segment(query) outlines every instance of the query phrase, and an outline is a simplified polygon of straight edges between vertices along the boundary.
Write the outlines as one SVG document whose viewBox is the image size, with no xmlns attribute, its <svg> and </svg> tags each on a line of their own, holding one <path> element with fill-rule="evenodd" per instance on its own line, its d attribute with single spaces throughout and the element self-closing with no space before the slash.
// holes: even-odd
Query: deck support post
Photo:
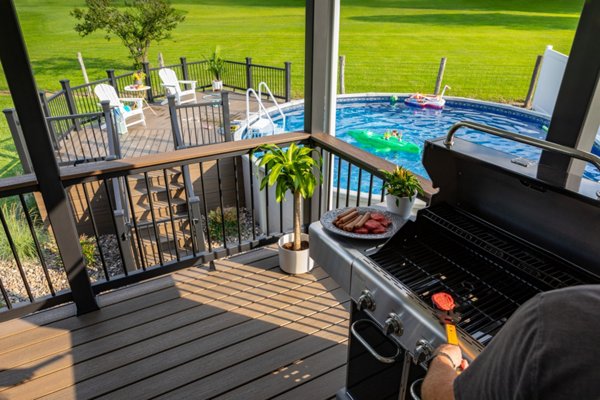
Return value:
<svg viewBox="0 0 600 400">
<path fill-rule="evenodd" d="M 70 85 L 70 81 L 68 79 L 59 80 L 64 92 L 68 110 L 70 115 L 74 115 L 78 114 L 77 108 L 72 92 Z M 73 118 L 73 123 L 74 129 L 78 131 L 81 129 L 80 122 L 78 118 Z"/>
<path fill-rule="evenodd" d="M 202 220 L 202 216 L 200 204 L 200 198 L 196 195 L 189 197 L 188 204 L 192 218 L 190 222 L 191 232 L 193 229 L 193 241 L 195 238 L 195 247 L 199 253 L 203 253 L 207 250 L 204 232 L 204 226 Z M 189 179 L 189 170 L 184 168 L 184 175 L 187 171 Z"/>
<path fill-rule="evenodd" d="M 109 154 L 115 158 L 120 159 L 122 158 L 119 138 L 113 123 L 113 119 L 112 112 L 110 105 L 110 101 L 106 100 L 102 100 L 101 105 L 105 120 L 108 146 Z"/>
<path fill-rule="evenodd" d="M 146 91 L 147 95 L 147 100 L 150 104 L 154 102 L 154 97 L 152 91 L 152 83 L 150 74 L 151 74 L 149 63 L 150 62 L 142 62 L 142 68 L 145 75 L 145 85 L 151 88 Z"/>
<path fill-rule="evenodd" d="M 108 69 L 107 71 L 106 69 L 107 76 L 109 80 L 110 85 L 114 88 L 118 96 L 120 95 L 117 83 L 114 69 Z"/>
<path fill-rule="evenodd" d="M 285 100 L 286 102 L 290 102 L 292 97 L 291 92 L 292 92 L 291 85 L 291 62 L 286 62 L 284 63 L 285 67 Z"/>
<path fill-rule="evenodd" d="M 309 133 L 327 133 L 331 135 L 335 135 L 335 130 L 339 36 L 340 0 L 306 0 L 305 57 L 305 74 L 304 91 L 305 95 L 304 110 L 304 130 Z M 318 220 L 320 208 L 327 209 L 330 201 L 326 196 L 318 194 L 322 190 L 326 193 L 330 193 L 325 189 L 330 186 L 332 181 L 332 171 L 328 170 L 330 154 L 324 154 L 323 183 L 316 188 L 312 200 L 304 202 L 304 223 Z M 318 203 L 320 197 L 322 204 Z"/>
<path fill-rule="evenodd" d="M 230 117 L 230 113 L 229 94 L 226 90 L 221 93 L 222 101 L 223 125 L 223 134 L 226 141 L 233 141 L 233 137 L 231 132 Z"/>
<path fill-rule="evenodd" d="M 31 160 L 29 154 L 23 135 L 16 111 L 13 109 L 4 109 L 3 111 L 7 120 L 8 126 L 12 136 L 24 173 L 27 174 L 34 172 L 31 166 Z"/>
<path fill-rule="evenodd" d="M 123 209 L 113 210 L 113 214 L 117 229 L 117 240 L 121 241 L 121 246 L 123 258 L 123 267 L 128 272 L 132 272 L 138 269 L 136 265 L 132 247 L 131 234 L 131 228 L 126 221 L 126 214 Z M 117 192 L 114 196 L 118 196 Z"/>
<path fill-rule="evenodd" d="M 21 30 L 13 0 L 0 1 L 0 36 L 4 41 L 0 49 L 0 57 L 17 114 L 22 116 L 21 123 L 24 139 L 30 154 L 32 165 L 56 240 L 57 245 L 67 276 L 73 299 L 79 315 L 99 309 L 88 277 L 70 202 L 62 183 L 45 119 Z"/>
<path fill-rule="evenodd" d="M 589 152 L 593 145 L 600 123 L 600 86 L 600 43 L 597 32 L 600 21 L 600 1 L 585 1 L 562 81 L 546 139 L 552 142 Z M 566 156 L 543 150 L 540 160 L 541 167 L 537 175 L 542 179 L 548 179 L 558 184 L 565 184 L 577 189 L 586 164 L 578 160 L 573 160 Z M 550 166 L 549 170 L 543 166 Z"/>
<path fill-rule="evenodd" d="M 171 94 L 167 95 L 167 99 L 169 110 L 171 125 L 174 147 L 176 151 L 183 145 L 181 133 L 179 125 L 177 121 L 177 113 L 176 109 L 175 96 Z"/>
</svg>

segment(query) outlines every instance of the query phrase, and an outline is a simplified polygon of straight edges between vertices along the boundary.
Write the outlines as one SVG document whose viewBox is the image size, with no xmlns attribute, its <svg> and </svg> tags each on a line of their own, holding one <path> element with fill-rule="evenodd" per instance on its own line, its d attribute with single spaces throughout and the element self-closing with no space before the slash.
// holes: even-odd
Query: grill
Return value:
<svg viewBox="0 0 600 400">
<path fill-rule="evenodd" d="M 423 163 L 439 193 L 434 195 L 428 208 L 419 211 L 416 219 L 406 222 L 388 242 L 368 243 L 341 238 L 326 232 L 319 223 L 310 225 L 311 255 L 353 298 L 346 388 L 338 393 L 338 399 L 409 399 L 411 382 L 417 382 L 424 376 L 427 362 L 438 345 L 446 342 L 446 332 L 438 311 L 433 308 L 431 296 L 442 291 L 451 294 L 456 303 L 455 316 L 458 340 L 465 358 L 472 360 L 485 348 L 519 306 L 540 292 L 576 285 L 600 283 L 600 245 L 600 183 L 583 180 L 546 166 L 514 159 L 509 155 L 453 137 L 454 127 L 447 137 L 426 142 Z M 539 147 L 546 150 L 591 162 L 600 168 L 600 158 L 561 146 L 467 122 L 457 124 Z"/>
<path fill-rule="evenodd" d="M 482 344 L 487 344 L 508 318 L 521 304 L 539 292 L 595 281 L 594 277 L 581 271 L 575 266 L 509 235 L 462 211 L 447 205 L 422 210 L 416 223 L 410 222 L 380 250 L 370 258 L 400 283 L 407 287 L 426 304 L 431 304 L 430 298 L 432 294 L 442 291 L 450 293 L 457 303 L 456 311 L 460 318 L 458 326 Z"/>
</svg>

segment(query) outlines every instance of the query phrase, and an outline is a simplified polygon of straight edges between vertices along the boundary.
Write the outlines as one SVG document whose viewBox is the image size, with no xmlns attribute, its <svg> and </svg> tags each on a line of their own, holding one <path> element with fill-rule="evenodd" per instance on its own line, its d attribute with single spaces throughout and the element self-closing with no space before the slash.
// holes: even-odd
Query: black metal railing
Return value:
<svg viewBox="0 0 600 400">
<path fill-rule="evenodd" d="M 224 142 L 233 140 L 231 134 L 229 117 L 229 99 L 227 91 L 219 94 L 210 95 L 211 100 L 199 103 L 177 105 L 174 96 L 169 96 L 168 100 L 173 141 L 175 149 L 180 149 Z"/>
<path fill-rule="evenodd" d="M 121 157 L 120 145 L 114 118 L 108 101 L 102 102 L 103 111 L 91 113 L 46 118 L 51 140 L 54 147 L 57 163 L 62 166 L 67 165 L 75 165 L 88 162 L 93 162 L 113 159 Z"/>
<path fill-rule="evenodd" d="M 63 269 L 60 259 L 54 251 L 52 231 L 46 228 L 41 220 L 34 196 L 39 188 L 34 176 L 30 174 L 15 178 L 4 179 L 0 181 L 0 261 L 2 265 L 0 277 L 0 319 L 5 319 L 35 311 L 39 304 L 49 307 L 72 300 L 72 295 L 68 288 L 66 274 Z"/>
<path fill-rule="evenodd" d="M 113 69 L 108 69 L 106 78 L 72 87 L 69 80 L 60 80 L 62 89 L 48 97 L 44 96 L 41 101 L 45 104 L 44 110 L 47 117 L 53 117 L 95 112 L 99 110 L 99 103 L 92 89 L 97 85 L 103 83 L 112 85 L 121 97 L 127 97 L 125 87 L 133 83 L 133 71 L 117 75 Z M 245 62 L 225 60 L 225 71 L 222 77 L 224 86 L 236 90 L 246 90 L 264 80 L 269 86 L 275 97 L 289 101 L 291 100 L 291 63 L 286 62 L 283 67 L 266 66 L 252 63 L 252 58 L 247 57 Z M 186 57 L 181 57 L 178 64 L 165 65 L 164 67 L 150 67 L 149 63 L 143 63 L 143 70 L 146 74 L 145 82 L 150 88 L 147 95 L 150 102 L 165 96 L 165 94 L 158 72 L 161 68 L 169 68 L 174 70 L 180 80 L 197 80 L 197 89 L 211 88 L 213 76 L 206 67 L 207 61 L 201 61 L 187 62 Z"/>
<path fill-rule="evenodd" d="M 62 171 L 62 184 L 68 192 L 93 291 L 97 293 L 186 267 L 271 243 L 292 229 L 292 201 L 276 203 L 274 188 L 260 189 L 259 181 L 268 171 L 258 167 L 251 153 L 260 144 L 271 143 L 283 146 L 293 143 L 315 147 L 324 160 L 321 171 L 325 179 L 305 208 L 304 225 L 316 220 L 327 210 L 348 205 L 369 205 L 382 201 L 381 169 L 391 169 L 392 164 L 330 136 L 290 133 L 230 143 L 218 143 L 129 160 L 117 160 L 91 166 L 65 167 Z M 4 312 L 0 313 L 0 319 L 10 318 L 21 313 L 13 308 L 29 312 L 30 308 L 15 307 L 17 303 L 42 308 L 69 300 L 73 297 L 68 290 L 59 293 L 51 280 L 43 297 L 29 296 L 25 283 L 27 279 L 16 265 L 10 276 L 0 270 L 0 281 L 5 285 L 9 278 L 23 280 L 22 296 L 15 303 L 3 291 Z M 0 181 L 0 197 L 20 196 L 35 191 L 38 185 L 32 176 L 17 178 L 18 184 Z M 39 219 L 32 218 L 28 226 L 33 233 L 45 214 L 42 209 Z M 55 268 L 56 261 L 50 267 L 45 259 L 40 261 L 40 274 L 45 275 L 44 269 Z M 10 228 L 4 228 L 4 236 L 9 237 Z M 26 213 L 32 213 L 32 207 L 28 206 Z"/>
</svg>

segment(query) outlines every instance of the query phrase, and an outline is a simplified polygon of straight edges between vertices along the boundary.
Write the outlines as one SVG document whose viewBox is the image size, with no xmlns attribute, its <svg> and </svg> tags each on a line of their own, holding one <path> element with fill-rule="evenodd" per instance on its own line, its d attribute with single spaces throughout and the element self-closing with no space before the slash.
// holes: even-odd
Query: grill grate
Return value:
<svg viewBox="0 0 600 400">
<path fill-rule="evenodd" d="M 512 237 L 490 227 L 461 211 L 445 206 L 421 211 L 416 223 L 409 223 L 377 253 L 371 256 L 373 260 L 416 294 L 427 304 L 431 304 L 431 295 L 440 291 L 451 293 L 458 305 L 456 310 L 462 318 L 458 325 L 482 344 L 487 344 L 520 305 L 541 291 L 590 282 L 589 277 L 582 279 L 575 272 L 571 273 L 572 267 L 544 254 Z"/>
</svg>

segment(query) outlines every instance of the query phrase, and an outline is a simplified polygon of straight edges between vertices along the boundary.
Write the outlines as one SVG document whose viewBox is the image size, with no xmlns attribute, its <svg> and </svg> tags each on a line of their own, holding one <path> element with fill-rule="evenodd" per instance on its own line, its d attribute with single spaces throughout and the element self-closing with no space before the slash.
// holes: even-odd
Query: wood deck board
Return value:
<svg viewBox="0 0 600 400">
<path fill-rule="evenodd" d="M 312 273 L 299 276 L 284 275 L 277 267 L 276 252 L 271 248 L 264 248 L 217 262 L 217 270 L 191 268 L 99 296 L 104 308 L 93 315 L 74 317 L 72 308 L 62 307 L 5 323 L 9 329 L 0 339 L 4 346 L 0 355 L 0 399 L 22 398 L 145 398 L 159 396 L 167 398 L 267 398 L 285 394 L 312 399 L 328 399 L 344 384 L 349 298 L 322 269 L 317 267 Z M 284 372 L 292 369 L 299 378 L 285 378 Z M 57 312 L 56 320 L 48 315 Z M 19 342 L 16 337 L 27 338 Z"/>
<path fill-rule="evenodd" d="M 121 154 L 125 159 L 166 152 L 174 150 L 170 118 L 167 105 L 152 105 L 155 115 L 149 110 L 145 110 L 146 126 L 139 124 L 130 126 L 127 133 L 120 136 Z M 73 162 L 78 158 L 87 157 L 101 157 L 106 155 L 104 150 L 107 142 L 106 131 L 86 129 L 84 127 L 79 132 L 73 131 L 64 139 L 59 140 L 58 144 L 57 157 L 66 163 Z M 230 93 L 230 119 L 245 118 L 245 97 L 242 93 Z M 207 139 L 209 134 L 211 140 L 215 140 L 215 131 L 208 133 L 205 128 L 201 133 L 199 124 L 194 125 L 193 121 L 188 123 L 184 122 L 182 129 L 186 138 L 190 135 L 189 128 L 201 136 L 191 142 L 196 143 Z M 253 99 L 250 104 L 253 112 L 257 107 Z M 214 118 L 211 114 L 207 117 Z M 220 141 L 224 138 L 216 138 Z M 104 134 L 101 138 L 100 133 Z"/>
</svg>

